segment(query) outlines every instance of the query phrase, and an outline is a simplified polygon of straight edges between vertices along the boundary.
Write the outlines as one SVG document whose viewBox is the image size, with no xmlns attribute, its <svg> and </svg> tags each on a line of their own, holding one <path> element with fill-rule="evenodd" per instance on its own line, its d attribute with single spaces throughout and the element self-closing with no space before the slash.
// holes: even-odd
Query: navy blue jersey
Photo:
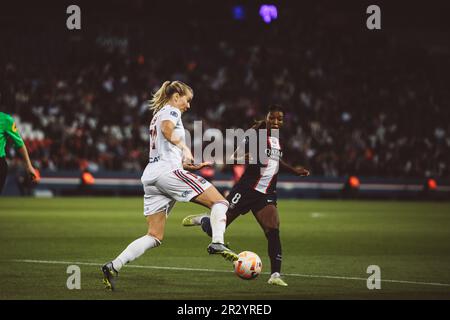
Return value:
<svg viewBox="0 0 450 320">
<path fill-rule="evenodd" d="M 279 168 L 279 161 L 282 156 L 282 150 L 278 137 L 272 136 L 270 134 L 270 130 L 267 130 L 266 143 L 264 147 L 260 142 L 261 136 L 258 134 L 258 142 L 254 152 L 252 152 L 248 142 L 248 138 L 246 138 L 246 152 L 250 153 L 253 159 L 257 159 L 257 163 L 253 164 L 247 164 L 245 171 L 238 183 L 238 185 L 253 189 L 264 194 L 272 194 L 276 192 L 276 187 Z M 260 154 L 264 154 L 264 157 L 260 157 Z M 263 146 L 264 150 L 260 150 Z"/>
</svg>

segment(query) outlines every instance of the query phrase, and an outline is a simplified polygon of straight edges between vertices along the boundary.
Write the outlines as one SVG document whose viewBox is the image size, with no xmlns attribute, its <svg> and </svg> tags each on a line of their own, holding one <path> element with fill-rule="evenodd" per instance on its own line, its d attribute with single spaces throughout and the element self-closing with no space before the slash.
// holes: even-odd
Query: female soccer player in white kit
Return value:
<svg viewBox="0 0 450 320">
<path fill-rule="evenodd" d="M 202 163 L 194 166 L 192 153 L 185 143 L 185 133 L 181 117 L 190 107 L 190 103 L 193 97 L 193 89 L 181 81 L 166 81 L 154 95 L 150 103 L 150 108 L 154 114 L 149 130 L 150 136 L 150 144 L 149 161 L 142 175 L 141 180 L 144 190 L 144 213 L 148 226 L 147 234 L 135 240 L 115 259 L 102 266 L 105 286 L 109 289 L 114 290 L 114 283 L 118 273 L 124 265 L 142 255 L 147 250 L 159 246 L 163 238 L 166 219 L 176 201 L 186 202 L 191 201 L 211 208 L 212 241 L 206 250 L 211 254 L 220 254 L 225 258 L 232 261 L 237 260 L 238 256 L 224 245 L 224 234 L 226 226 L 226 214 L 229 204 L 227 200 L 219 193 L 215 187 L 203 178 L 183 169 L 198 170 L 209 163 Z"/>
</svg>

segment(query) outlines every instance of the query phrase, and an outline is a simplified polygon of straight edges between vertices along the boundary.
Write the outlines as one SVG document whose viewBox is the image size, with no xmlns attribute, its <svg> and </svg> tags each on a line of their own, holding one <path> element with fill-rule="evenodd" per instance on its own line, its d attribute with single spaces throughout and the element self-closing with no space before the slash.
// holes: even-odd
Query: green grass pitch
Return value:
<svg viewBox="0 0 450 320">
<path fill-rule="evenodd" d="M 256 280 L 244 281 L 233 275 L 231 264 L 218 256 L 208 256 L 206 249 L 210 239 L 197 227 L 181 227 L 181 220 L 185 215 L 203 212 L 202 207 L 192 204 L 177 203 L 167 222 L 165 238 L 161 246 L 148 252 L 122 269 L 115 292 L 105 291 L 101 279 L 100 265 L 114 258 L 132 241 L 146 232 L 145 220 L 142 215 L 142 198 L 57 198 L 53 199 L 9 198 L 0 198 L 0 299 L 254 299 L 450 299 L 450 203 L 343 201 L 311 201 L 279 200 L 283 254 L 283 272 L 289 287 L 275 287 L 267 284 L 269 265 L 266 239 L 251 213 L 237 219 L 227 230 L 226 239 L 236 251 L 250 250 L 259 254 L 263 263 L 263 273 Z M 70 290 L 66 288 L 67 268 L 71 264 L 77 264 L 81 269 L 81 290 Z M 368 265 L 378 265 L 381 270 L 381 290 L 367 289 Z"/>
</svg>

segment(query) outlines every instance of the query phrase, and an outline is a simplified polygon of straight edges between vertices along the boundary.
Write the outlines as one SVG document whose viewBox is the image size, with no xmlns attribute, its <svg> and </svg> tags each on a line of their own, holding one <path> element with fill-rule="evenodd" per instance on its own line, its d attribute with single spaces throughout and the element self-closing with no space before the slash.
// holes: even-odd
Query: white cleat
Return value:
<svg viewBox="0 0 450 320">
<path fill-rule="evenodd" d="M 288 286 L 288 285 L 281 277 L 280 273 L 276 272 L 274 273 L 273 273 L 268 281 L 269 284 L 280 286 Z"/>
</svg>

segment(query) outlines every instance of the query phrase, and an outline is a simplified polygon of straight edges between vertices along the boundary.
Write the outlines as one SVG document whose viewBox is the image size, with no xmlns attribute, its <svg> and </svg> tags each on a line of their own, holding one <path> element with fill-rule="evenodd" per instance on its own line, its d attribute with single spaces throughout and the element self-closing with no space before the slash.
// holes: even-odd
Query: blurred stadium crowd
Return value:
<svg viewBox="0 0 450 320">
<path fill-rule="evenodd" d="M 118 20 L 119 11 L 105 13 L 106 17 L 85 21 L 82 30 L 73 32 L 42 22 L 38 28 L 19 28 L 14 34 L 4 29 L 0 32 L 4 43 L 9 43 L 0 51 L 0 110 L 10 112 L 15 116 L 36 167 L 52 170 L 88 168 L 93 171 L 102 169 L 141 171 L 147 160 L 148 126 L 151 116 L 147 108 L 147 99 L 167 79 L 184 81 L 193 87 L 195 93 L 191 110 L 182 118 L 186 128 L 190 130 L 194 120 L 203 120 L 203 128 L 249 128 L 255 119 L 261 119 L 270 102 L 285 106 L 286 114 L 283 135 L 285 161 L 311 168 L 312 175 L 339 176 L 354 174 L 364 176 L 395 177 L 450 177 L 450 141 L 449 82 L 450 44 L 443 44 L 438 33 L 416 30 L 370 33 L 362 25 L 356 29 L 344 15 L 333 14 L 334 19 L 317 19 L 319 7 L 301 14 L 281 9 L 279 19 L 268 26 L 256 19 L 245 21 L 234 21 L 229 17 L 178 15 L 171 22 L 145 17 L 136 6 Z M 111 27 L 111 14 L 115 22 Z"/>
</svg>

